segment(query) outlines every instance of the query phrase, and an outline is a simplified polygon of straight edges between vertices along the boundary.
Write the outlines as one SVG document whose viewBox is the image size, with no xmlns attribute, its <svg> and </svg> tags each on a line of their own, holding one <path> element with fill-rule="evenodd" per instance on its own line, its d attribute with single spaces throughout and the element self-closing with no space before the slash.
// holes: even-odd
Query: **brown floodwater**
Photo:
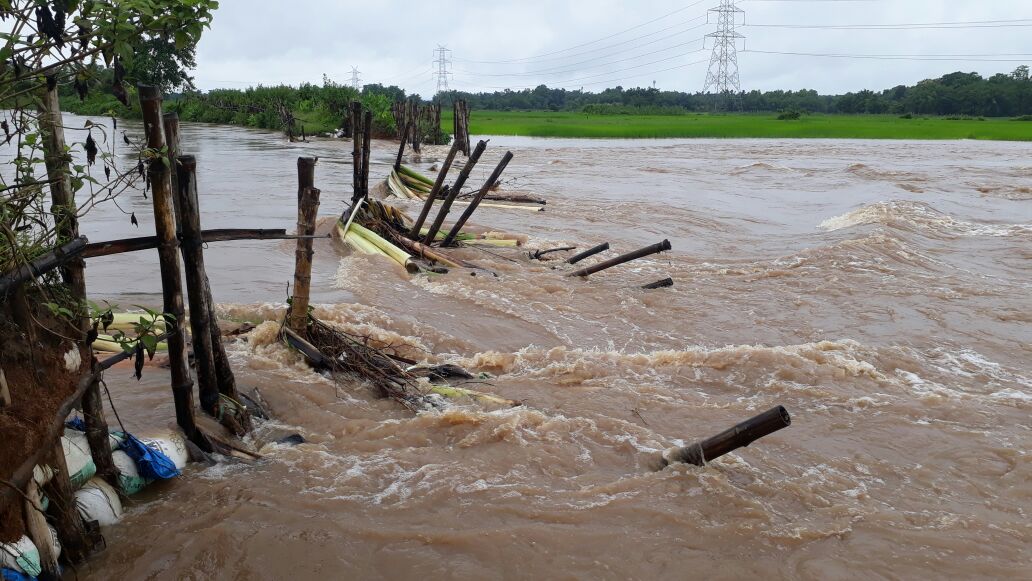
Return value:
<svg viewBox="0 0 1032 581">
<path fill-rule="evenodd" d="M 330 240 L 317 242 L 312 290 L 318 316 L 364 335 L 401 344 L 410 357 L 461 365 L 484 376 L 474 388 L 525 402 L 523 407 L 499 410 L 467 405 L 415 414 L 373 397 L 366 385 L 315 374 L 274 339 L 275 323 L 266 324 L 229 346 L 242 387 L 258 388 L 276 415 L 253 436 L 265 460 L 188 469 L 183 479 L 153 487 L 129 503 L 125 520 L 105 531 L 109 549 L 78 570 L 82 579 L 326 579 L 349 578 L 666 579 L 1029 578 L 1032 556 L 1032 145 L 1019 143 L 810 140 L 587 141 L 494 137 L 475 177 L 482 180 L 507 148 L 515 153 L 505 188 L 548 198 L 543 214 L 484 208 L 473 219 L 478 225 L 528 236 L 525 249 L 463 250 L 463 256 L 497 272 L 414 277 L 382 259 L 354 254 Z M 350 194 L 350 144 L 332 141 L 288 145 L 278 134 L 220 126 L 184 125 L 184 150 L 197 154 L 204 227 L 292 227 L 296 218 L 296 156 L 316 155 L 323 217 L 338 216 Z M 205 256 L 222 315 L 261 322 L 281 317 L 294 262 L 292 242 L 211 243 Z M 659 450 L 705 437 L 780 403 L 792 413 L 793 426 L 701 468 L 683 465 L 652 473 L 649 462 Z M 120 304 L 160 305 L 156 252 L 90 260 L 87 279 L 92 297 Z M 118 369 L 107 376 L 119 413 L 129 429 L 166 424 L 174 417 L 166 372 L 151 368 L 139 384 Z M 607 258 L 667 238 L 675 250 L 583 279 L 567 279 L 568 265 L 528 260 L 526 249 L 611 242 Z M 138 231 L 116 207 L 99 208 L 81 226 L 93 241 L 151 232 L 150 203 L 135 189 L 118 200 L 141 221 Z M 375 142 L 370 184 L 382 181 L 397 145 Z M 296 448 L 266 443 L 270 438 L 295 430 L 309 440 Z M 443 148 L 428 148 L 412 164 L 425 170 L 443 157 Z M 639 285 L 670 275 L 672 289 L 642 291 Z"/>
</svg>

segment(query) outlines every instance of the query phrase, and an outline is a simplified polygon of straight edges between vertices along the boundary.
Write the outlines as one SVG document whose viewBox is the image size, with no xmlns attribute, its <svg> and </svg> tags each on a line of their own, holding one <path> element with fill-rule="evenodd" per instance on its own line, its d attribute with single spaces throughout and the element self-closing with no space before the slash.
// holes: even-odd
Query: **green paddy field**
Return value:
<svg viewBox="0 0 1032 581">
<path fill-rule="evenodd" d="M 1032 121 L 1020 121 L 1009 118 L 965 118 L 957 119 L 915 116 L 908 120 L 895 115 L 803 115 L 799 120 L 777 120 L 777 113 L 713 114 L 704 113 L 668 116 L 628 115 L 591 115 L 577 112 L 517 111 L 475 111 L 471 111 L 471 133 L 481 135 L 495 135 L 580 138 L 833 138 L 943 140 L 966 139 L 1020 141 L 1032 141 Z M 450 132 L 452 120 L 449 112 L 442 116 L 442 126 Z"/>
</svg>

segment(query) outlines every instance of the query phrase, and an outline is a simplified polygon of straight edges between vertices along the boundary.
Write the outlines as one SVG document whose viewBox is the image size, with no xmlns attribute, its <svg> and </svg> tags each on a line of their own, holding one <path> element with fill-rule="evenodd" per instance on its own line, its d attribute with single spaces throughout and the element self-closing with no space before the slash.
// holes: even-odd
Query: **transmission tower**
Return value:
<svg viewBox="0 0 1032 581">
<path fill-rule="evenodd" d="M 449 66 L 452 62 L 448 56 L 452 51 L 443 46 L 439 45 L 434 52 L 435 61 L 432 63 L 436 66 L 433 75 L 436 79 L 438 93 L 449 90 L 449 77 L 453 74 L 449 70 Z"/>
<path fill-rule="evenodd" d="M 356 90 L 360 90 L 360 79 L 359 77 L 360 71 L 352 65 L 351 70 L 351 79 L 350 83 L 352 88 Z"/>
<path fill-rule="evenodd" d="M 718 99 L 717 104 L 724 100 L 729 108 L 738 108 L 739 102 L 740 82 L 737 57 L 737 41 L 746 37 L 736 31 L 738 15 L 745 12 L 736 6 L 736 0 L 721 0 L 720 6 L 709 10 L 717 14 L 717 31 L 705 36 L 714 39 L 714 45 L 705 83 L 704 93 L 712 92 L 725 97 L 725 99 Z"/>
</svg>

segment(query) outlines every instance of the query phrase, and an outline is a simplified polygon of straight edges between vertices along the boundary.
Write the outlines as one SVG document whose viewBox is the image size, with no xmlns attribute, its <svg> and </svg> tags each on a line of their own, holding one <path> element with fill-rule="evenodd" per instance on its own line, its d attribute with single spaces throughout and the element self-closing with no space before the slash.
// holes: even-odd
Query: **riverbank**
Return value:
<svg viewBox="0 0 1032 581">
<path fill-rule="evenodd" d="M 812 138 L 946 140 L 969 139 L 1005 141 L 1032 141 L 1032 122 L 1014 120 L 1010 118 L 952 118 L 915 116 L 908 119 L 893 115 L 802 115 L 796 120 L 778 120 L 779 113 L 699 114 L 673 115 L 592 115 L 576 112 L 522 111 L 495 111 L 475 110 L 471 112 L 471 133 L 481 135 L 582 138 Z M 442 116 L 442 125 L 447 128 L 453 123 L 449 113 Z"/>
</svg>

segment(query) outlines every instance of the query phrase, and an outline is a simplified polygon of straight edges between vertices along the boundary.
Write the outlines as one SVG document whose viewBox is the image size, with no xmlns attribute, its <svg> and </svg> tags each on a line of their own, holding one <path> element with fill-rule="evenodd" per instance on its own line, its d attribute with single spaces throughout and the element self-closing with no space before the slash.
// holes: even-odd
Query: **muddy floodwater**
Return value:
<svg viewBox="0 0 1032 581">
<path fill-rule="evenodd" d="M 1030 578 L 1032 553 L 1032 146 L 1023 143 L 808 140 L 581 141 L 494 137 L 472 181 L 483 180 L 507 148 L 515 153 L 504 188 L 547 198 L 543 214 L 482 208 L 473 223 L 528 237 L 527 248 L 613 244 L 606 258 L 669 238 L 675 250 L 581 280 L 568 278 L 562 261 L 530 261 L 524 249 L 464 250 L 462 256 L 498 273 L 414 276 L 375 256 L 356 255 L 329 239 L 316 244 L 312 294 L 318 316 L 364 335 L 396 343 L 410 358 L 456 363 L 484 377 L 474 388 L 525 402 L 523 407 L 498 410 L 471 405 L 414 415 L 354 382 L 334 382 L 312 371 L 275 340 L 276 323 L 264 324 L 229 347 L 243 389 L 258 388 L 276 415 L 254 437 L 266 459 L 254 465 L 228 463 L 187 470 L 185 479 L 152 487 L 128 505 L 126 519 L 105 532 L 109 548 L 78 571 L 82 579 L 704 579 Z M 197 154 L 204 227 L 295 227 L 297 155 L 318 156 L 316 184 L 322 191 L 321 216 L 332 220 L 350 197 L 350 143 L 331 141 L 289 145 L 277 134 L 220 126 L 184 125 L 184 150 Z M 253 241 L 210 244 L 205 258 L 222 316 L 262 322 L 282 317 L 294 259 L 293 242 Z M 704 438 L 780 403 L 792 413 L 793 426 L 703 467 L 680 466 L 653 473 L 648 465 L 658 450 Z M 119 304 L 161 306 L 156 252 L 91 259 L 87 275 L 91 297 Z M 166 370 L 149 369 L 140 384 L 118 369 L 107 376 L 118 411 L 127 428 L 167 424 L 174 417 Z M 149 201 L 136 189 L 118 200 L 141 224 L 110 205 L 89 214 L 81 228 L 93 241 L 153 233 Z M 396 143 L 376 142 L 369 184 L 381 183 L 396 153 Z M 266 438 L 296 430 L 309 441 L 297 447 L 264 444 Z M 426 172 L 446 151 L 430 147 L 410 163 Z M 670 275 L 674 288 L 644 292 L 638 286 Z"/>
</svg>

